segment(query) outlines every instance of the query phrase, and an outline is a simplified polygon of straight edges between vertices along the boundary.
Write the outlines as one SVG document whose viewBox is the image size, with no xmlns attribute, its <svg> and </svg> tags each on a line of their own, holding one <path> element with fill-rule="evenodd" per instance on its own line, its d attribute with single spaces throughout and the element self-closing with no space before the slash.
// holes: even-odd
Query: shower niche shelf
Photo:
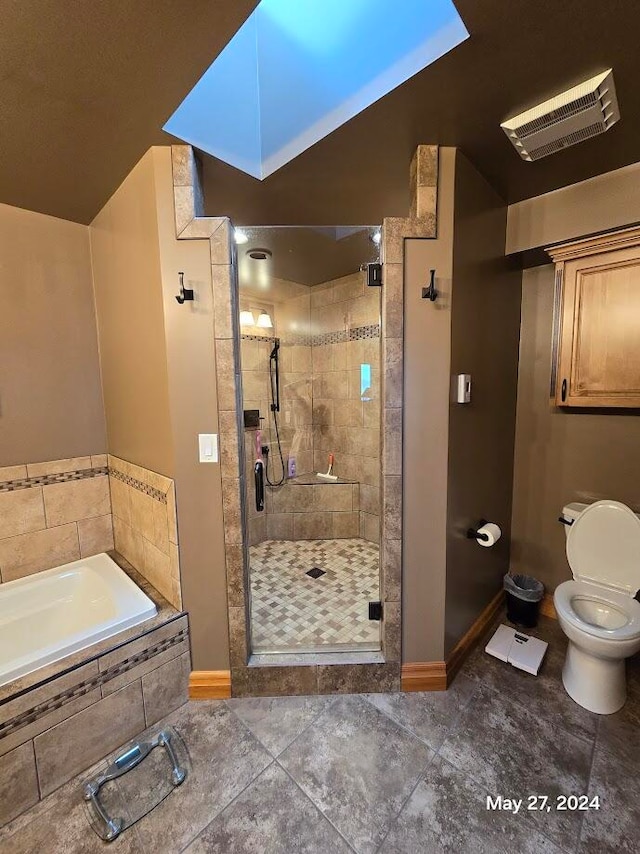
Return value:
<svg viewBox="0 0 640 854">
<path fill-rule="evenodd" d="M 340 478 L 339 476 L 337 480 L 322 478 L 313 473 L 303 474 L 287 480 L 286 482 L 294 486 L 325 485 L 335 485 L 358 484 L 359 481 L 350 479 Z"/>
</svg>

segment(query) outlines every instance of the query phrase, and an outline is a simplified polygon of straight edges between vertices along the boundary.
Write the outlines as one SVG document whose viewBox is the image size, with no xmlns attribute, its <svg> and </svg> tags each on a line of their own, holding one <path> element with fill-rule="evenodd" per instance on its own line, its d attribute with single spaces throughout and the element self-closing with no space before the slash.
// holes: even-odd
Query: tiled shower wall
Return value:
<svg viewBox="0 0 640 854">
<path fill-rule="evenodd" d="M 116 548 L 174 607 L 181 608 L 181 594 L 174 482 L 170 479 L 112 456 L 95 455 L 69 459 L 0 468 L 0 581 L 6 582 Z"/>
<path fill-rule="evenodd" d="M 113 456 L 109 455 L 108 460 L 115 544 L 115 548 L 176 608 L 181 609 L 182 603 L 179 562 L 178 538 L 174 482 L 169 478 Z"/>
<path fill-rule="evenodd" d="M 253 471 L 256 456 L 255 433 L 248 430 L 245 437 L 246 473 L 249 490 L 249 537 L 251 546 L 268 539 L 312 539 L 362 537 L 373 542 L 379 542 L 380 399 L 380 291 L 366 288 L 364 274 L 360 272 L 311 288 L 310 295 L 287 300 L 274 308 L 275 325 L 281 342 L 280 363 L 281 409 L 279 421 L 284 463 L 293 454 L 299 475 L 326 470 L 329 452 L 335 455 L 334 473 L 350 483 L 303 485 L 286 482 L 278 488 L 266 488 L 264 513 L 255 510 Z M 244 409 L 260 409 L 264 439 L 271 441 L 270 477 L 280 479 L 281 469 L 274 430 L 269 428 L 269 356 L 274 341 L 263 336 L 244 334 L 241 342 Z M 371 384 L 364 395 L 361 388 L 361 364 L 371 365 Z"/>
<path fill-rule="evenodd" d="M 0 468 L 0 581 L 7 582 L 114 548 L 112 520 L 106 454 Z"/>
<path fill-rule="evenodd" d="M 364 273 L 359 272 L 313 288 L 311 294 L 311 328 L 313 336 L 313 381 L 314 465 L 316 471 L 326 470 L 328 454 L 333 452 L 335 456 L 334 473 L 345 479 L 359 482 L 359 536 L 377 544 L 380 536 L 380 371 L 380 289 L 366 287 Z M 363 392 L 361 385 L 361 368 L 362 364 L 371 366 L 371 386 Z"/>
</svg>

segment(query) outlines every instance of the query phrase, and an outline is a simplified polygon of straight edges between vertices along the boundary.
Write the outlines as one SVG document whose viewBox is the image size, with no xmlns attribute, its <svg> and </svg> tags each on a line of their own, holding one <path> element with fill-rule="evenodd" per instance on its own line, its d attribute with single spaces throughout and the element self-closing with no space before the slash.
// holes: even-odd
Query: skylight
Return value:
<svg viewBox="0 0 640 854">
<path fill-rule="evenodd" d="M 164 130 L 257 178 L 265 178 L 467 38 L 468 33 L 451 0 L 263 0 L 164 126 Z"/>
</svg>

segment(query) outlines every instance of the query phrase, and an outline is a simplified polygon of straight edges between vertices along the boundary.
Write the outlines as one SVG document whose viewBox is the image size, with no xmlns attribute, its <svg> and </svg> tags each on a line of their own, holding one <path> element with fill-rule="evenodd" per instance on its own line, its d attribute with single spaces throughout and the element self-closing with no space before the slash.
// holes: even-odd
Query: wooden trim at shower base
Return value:
<svg viewBox="0 0 640 854">
<path fill-rule="evenodd" d="M 189 679 L 189 699 L 226 699 L 231 697 L 231 675 L 230 670 L 221 670 L 219 671 L 191 671 Z"/>
<path fill-rule="evenodd" d="M 540 606 L 540 614 L 546 617 L 557 620 L 557 614 L 554 603 L 553 594 L 545 593 Z"/>
<path fill-rule="evenodd" d="M 401 691 L 407 692 L 445 691 L 447 687 L 447 681 L 446 662 L 407 663 L 402 665 L 401 674 Z"/>
</svg>

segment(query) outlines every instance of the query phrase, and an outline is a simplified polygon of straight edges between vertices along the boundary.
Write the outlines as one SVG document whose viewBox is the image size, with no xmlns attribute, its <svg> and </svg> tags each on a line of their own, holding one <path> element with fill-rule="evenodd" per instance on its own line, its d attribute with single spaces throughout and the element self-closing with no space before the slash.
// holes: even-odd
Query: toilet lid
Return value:
<svg viewBox="0 0 640 854">
<path fill-rule="evenodd" d="M 593 503 L 584 510 L 569 529 L 566 548 L 568 561 L 575 579 L 593 582 L 634 596 L 640 587 L 640 518 L 624 504 L 610 499 Z"/>
</svg>

